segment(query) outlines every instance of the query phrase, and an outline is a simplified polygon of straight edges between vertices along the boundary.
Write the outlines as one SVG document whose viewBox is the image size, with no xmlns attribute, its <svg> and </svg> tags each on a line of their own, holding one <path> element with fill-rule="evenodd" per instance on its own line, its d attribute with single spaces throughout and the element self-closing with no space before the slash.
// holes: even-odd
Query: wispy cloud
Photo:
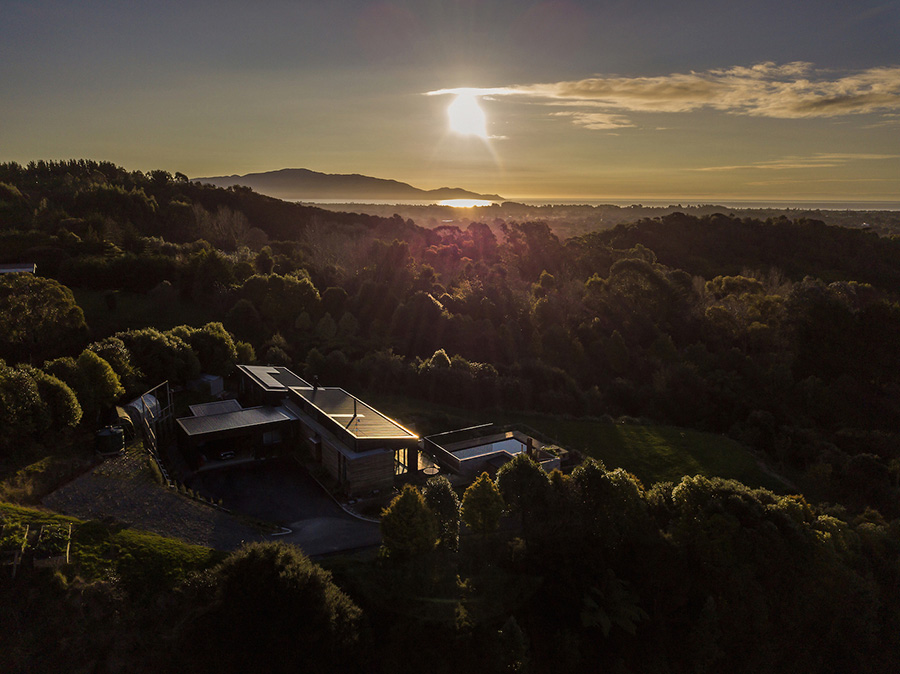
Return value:
<svg viewBox="0 0 900 674">
<path fill-rule="evenodd" d="M 597 112 L 561 111 L 552 113 L 553 116 L 566 117 L 571 118 L 574 124 L 588 129 L 599 130 L 611 130 L 636 126 L 626 117 L 621 115 Z"/>
<path fill-rule="evenodd" d="M 754 186 L 767 186 L 778 185 L 801 184 L 807 185 L 820 184 L 858 184 L 873 183 L 877 184 L 886 183 L 896 183 L 896 181 L 888 178 L 843 178 L 821 179 L 772 180 L 748 182 L 747 185 Z"/>
<path fill-rule="evenodd" d="M 881 116 L 879 121 L 865 126 L 862 128 L 876 128 L 900 126 L 900 113 L 886 113 Z"/>
<path fill-rule="evenodd" d="M 690 170 L 710 172 L 744 170 L 752 169 L 757 170 L 779 170 L 829 168 L 841 167 L 852 161 L 873 160 L 880 160 L 900 158 L 899 154 L 836 153 L 817 153 L 810 156 L 790 156 L 778 159 L 756 162 L 750 164 L 706 167 L 690 169 Z"/>
<path fill-rule="evenodd" d="M 900 66 L 877 67 L 838 75 L 833 71 L 816 69 L 813 64 L 805 62 L 779 64 L 766 62 L 752 65 L 651 77 L 596 76 L 586 79 L 479 89 L 444 89 L 427 93 L 433 95 L 466 93 L 482 96 L 516 96 L 538 101 L 598 108 L 617 120 L 606 126 L 600 117 L 591 125 L 593 113 L 567 114 L 573 122 L 587 128 L 607 129 L 633 125 L 620 115 L 627 113 L 682 113 L 705 109 L 716 110 L 731 114 L 785 119 L 820 118 L 879 113 L 887 115 L 900 113 Z"/>
</svg>

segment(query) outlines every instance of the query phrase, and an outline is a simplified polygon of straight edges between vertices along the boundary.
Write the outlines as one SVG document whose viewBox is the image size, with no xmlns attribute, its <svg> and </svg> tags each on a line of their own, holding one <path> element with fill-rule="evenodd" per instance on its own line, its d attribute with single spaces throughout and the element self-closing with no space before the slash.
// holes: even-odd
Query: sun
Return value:
<svg viewBox="0 0 900 674">
<path fill-rule="evenodd" d="M 461 92 L 447 108 L 450 130 L 461 135 L 470 135 L 485 139 L 489 138 L 486 127 L 486 116 L 479 104 L 476 95 Z"/>
</svg>

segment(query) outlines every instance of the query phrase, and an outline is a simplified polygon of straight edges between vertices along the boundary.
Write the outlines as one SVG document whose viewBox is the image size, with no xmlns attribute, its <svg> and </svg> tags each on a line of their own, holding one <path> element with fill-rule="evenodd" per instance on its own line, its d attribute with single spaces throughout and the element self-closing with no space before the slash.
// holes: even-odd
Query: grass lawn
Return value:
<svg viewBox="0 0 900 674">
<path fill-rule="evenodd" d="M 473 412 L 396 396 L 370 397 L 363 395 L 365 399 L 371 400 L 377 408 L 420 434 L 429 434 L 487 422 L 524 424 L 559 443 L 564 448 L 576 450 L 602 461 L 608 469 L 621 467 L 635 475 L 648 487 L 657 482 L 666 481 L 678 482 L 685 475 L 699 474 L 738 480 L 751 487 L 763 487 L 779 492 L 792 491 L 779 480 L 761 469 L 755 457 L 742 445 L 725 436 L 668 426 L 614 424 L 597 420 L 567 419 L 549 415 L 522 413 L 481 411 Z"/>
<path fill-rule="evenodd" d="M 161 304 L 152 300 L 145 294 L 120 291 L 116 293 L 117 305 L 115 310 L 109 310 L 104 297 L 107 291 L 73 288 L 75 299 L 84 312 L 86 321 L 92 332 L 93 338 L 98 339 L 125 330 L 152 327 L 164 331 L 180 325 L 187 325 L 198 327 L 217 319 L 208 307 L 180 299 L 171 303 Z"/>
<path fill-rule="evenodd" d="M 81 474 L 95 465 L 97 459 L 94 449 L 94 435 L 82 429 L 77 429 L 64 439 L 54 441 L 49 447 L 38 445 L 20 447 L 9 455 L 0 460 L 0 500 L 23 504 L 34 504 L 64 483 Z"/>
<path fill-rule="evenodd" d="M 679 482 L 684 475 L 701 475 L 735 479 L 751 487 L 763 487 L 776 491 L 785 491 L 786 487 L 781 481 L 762 470 L 754 456 L 738 442 L 724 436 L 669 426 L 613 424 L 586 420 L 566 420 L 522 415 L 521 421 L 557 440 L 562 446 L 582 451 L 587 455 L 601 460 L 609 469 L 621 467 L 636 475 L 647 486 L 663 481 Z"/>
<path fill-rule="evenodd" d="M 126 529 L 118 525 L 109 525 L 95 521 L 87 522 L 50 512 L 0 502 L 0 518 L 30 525 L 34 528 L 43 524 L 73 524 L 71 556 L 72 565 L 65 572 L 79 575 L 87 580 L 104 577 L 111 572 L 119 575 L 133 591 L 140 593 L 142 588 L 157 587 L 161 584 L 171 585 L 187 576 L 190 572 L 207 569 L 225 557 L 225 553 L 149 533 Z"/>
</svg>

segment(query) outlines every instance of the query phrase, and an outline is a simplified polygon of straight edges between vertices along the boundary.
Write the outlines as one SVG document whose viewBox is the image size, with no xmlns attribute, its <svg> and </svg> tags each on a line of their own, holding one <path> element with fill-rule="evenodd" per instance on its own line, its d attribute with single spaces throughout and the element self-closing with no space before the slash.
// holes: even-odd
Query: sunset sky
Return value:
<svg viewBox="0 0 900 674">
<path fill-rule="evenodd" d="M 877 0 L 631 1 L 411 0 L 407 2 L 329 1 L 183 2 L 0 1 L 0 161 L 82 158 L 112 161 L 129 169 L 178 171 L 196 177 L 301 167 L 331 173 L 358 173 L 404 181 L 423 188 L 454 186 L 516 198 L 627 198 L 900 201 L 900 3 Z M 451 131 L 447 109 L 461 92 L 484 111 L 484 137 Z"/>
</svg>

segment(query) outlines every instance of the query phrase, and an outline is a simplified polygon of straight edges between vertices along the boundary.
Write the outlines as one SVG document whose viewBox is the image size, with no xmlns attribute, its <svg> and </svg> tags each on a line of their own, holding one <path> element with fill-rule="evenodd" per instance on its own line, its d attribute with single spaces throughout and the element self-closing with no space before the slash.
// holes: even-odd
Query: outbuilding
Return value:
<svg viewBox="0 0 900 674">
<path fill-rule="evenodd" d="M 230 399 L 189 406 L 193 416 L 177 419 L 179 445 L 186 460 L 197 469 L 222 466 L 237 461 L 257 460 L 278 454 L 296 434 L 297 417 L 285 407 L 263 406 L 243 408 L 237 400 Z"/>
</svg>

